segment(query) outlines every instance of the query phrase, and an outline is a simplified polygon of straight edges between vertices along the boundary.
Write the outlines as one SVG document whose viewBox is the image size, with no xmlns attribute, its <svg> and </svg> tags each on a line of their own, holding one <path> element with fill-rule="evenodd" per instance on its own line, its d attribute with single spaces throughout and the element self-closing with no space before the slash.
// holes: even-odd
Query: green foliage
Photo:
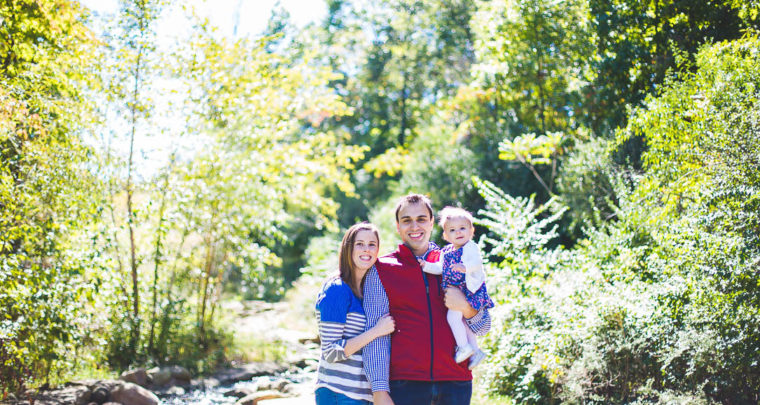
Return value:
<svg viewBox="0 0 760 405">
<path fill-rule="evenodd" d="M 66 1 L 35 2 L 17 1 L 0 4 L 0 34 L 4 39 L 0 48 L 3 55 L 0 64 L 0 360 L 0 395 L 22 388 L 27 384 L 54 379 L 57 373 L 78 366 L 74 350 L 89 338 L 81 326 L 87 323 L 89 313 L 78 308 L 91 301 L 100 281 L 93 275 L 99 263 L 97 251 L 91 249 L 90 228 L 96 208 L 89 192 L 98 187 L 98 181 L 87 170 L 88 155 L 92 152 L 83 142 L 81 132 L 92 117 L 92 105 L 79 97 L 91 78 L 87 73 L 91 66 L 84 55 L 95 48 L 78 3 Z"/>
<path fill-rule="evenodd" d="M 223 296 L 280 299 L 305 264 L 313 280 L 333 268 L 339 228 L 369 218 L 380 227 L 382 252 L 395 248 L 393 208 L 397 195 L 413 191 L 430 195 L 435 206 L 462 205 L 480 215 L 479 224 L 490 231 L 481 241 L 490 251 L 495 330 L 487 340 L 492 354 L 484 376 L 491 391 L 517 403 L 757 403 L 759 226 L 757 1 L 328 1 L 328 16 L 321 25 L 297 30 L 282 7 L 274 11 L 265 35 L 258 39 L 224 40 L 205 22 L 193 20 L 194 29 L 171 54 L 163 54 L 155 34 L 165 1 L 123 1 L 117 18 L 99 42 L 78 4 L 66 0 L 16 0 L 0 5 L 0 392 L 63 379 L 67 372 L 103 364 L 118 369 L 135 364 L 181 363 L 196 371 L 208 371 L 228 357 L 233 342 L 219 317 Z M 159 100 L 166 95 L 181 135 L 168 162 L 143 178 L 138 157 L 142 138 L 167 135 Z"/>
<path fill-rule="evenodd" d="M 589 78 L 587 61 L 591 58 L 593 49 L 588 40 L 589 34 L 588 7 L 585 1 L 558 2 L 539 0 L 517 0 L 502 2 L 478 1 L 478 10 L 471 23 L 476 35 L 475 48 L 479 63 L 474 68 L 478 78 L 476 84 L 492 90 L 489 94 L 490 101 L 503 129 L 509 131 L 507 135 L 515 136 L 525 133 L 535 132 L 541 134 L 567 130 L 576 126 L 575 115 L 582 115 L 580 90 Z"/>
<path fill-rule="evenodd" d="M 435 207 L 443 207 L 447 205 L 455 205 L 461 201 L 470 201 L 475 193 L 474 187 L 469 186 L 471 177 L 476 174 L 475 169 L 475 162 L 476 158 L 470 149 L 450 135 L 443 124 L 427 126 L 409 148 L 412 152 L 403 170 L 404 174 L 399 183 L 397 195 L 401 195 L 412 192 L 421 192 L 429 195 Z M 396 200 L 393 199 L 394 209 Z"/>
<path fill-rule="evenodd" d="M 627 127 L 618 134 L 620 144 L 631 137 L 641 137 L 648 147 L 642 157 L 644 172 L 629 181 L 611 181 L 618 203 L 609 205 L 614 211 L 616 221 L 600 222 L 573 251 L 547 250 L 528 264 L 544 270 L 524 279 L 513 276 L 526 265 L 509 259 L 500 263 L 498 272 L 513 275 L 506 281 L 515 286 L 516 280 L 532 288 L 499 288 L 497 300 L 504 305 L 496 311 L 498 332 L 488 343 L 494 356 L 487 373 L 490 389 L 527 403 L 670 403 L 674 401 L 693 403 L 755 403 L 760 376 L 757 372 L 759 336 L 756 327 L 760 313 L 757 266 L 760 255 L 758 208 L 759 195 L 758 86 L 760 67 L 760 39 L 752 34 L 743 39 L 706 47 L 695 57 L 697 72 L 669 80 L 660 96 L 647 98 L 646 107 L 634 110 Z M 494 238 L 492 253 L 505 258 L 513 257 L 513 237 Z M 497 220 L 487 226 L 503 236 L 504 227 Z M 511 211 L 501 207 L 496 213 Z"/>
<path fill-rule="evenodd" d="M 358 216 L 366 216 L 367 208 L 388 198 L 393 190 L 385 184 L 399 179 L 410 146 L 428 126 L 426 118 L 439 100 L 455 93 L 458 86 L 468 80 L 470 66 L 473 60 L 472 35 L 469 23 L 475 4 L 467 1 L 450 1 L 382 0 L 371 5 L 348 1 L 331 2 L 328 15 L 323 26 L 314 35 L 324 38 L 318 45 L 324 47 L 326 63 L 342 76 L 331 84 L 354 109 L 353 115 L 325 121 L 325 125 L 348 132 L 351 136 L 350 143 L 369 147 L 362 166 L 352 175 L 361 199 L 340 199 L 341 204 L 346 206 L 341 213 L 341 223 L 346 226 Z M 366 175 L 367 170 L 374 175 Z"/>
<path fill-rule="evenodd" d="M 567 216 L 564 218 L 569 224 L 562 226 L 578 240 L 582 234 L 584 228 L 598 228 L 606 222 L 614 220 L 616 215 L 615 208 L 618 204 L 615 186 L 620 181 L 621 173 L 621 168 L 613 164 L 612 160 L 610 142 L 603 138 L 599 137 L 577 142 L 572 150 L 565 159 L 557 180 L 557 190 L 563 204 L 568 207 Z"/>
<path fill-rule="evenodd" d="M 595 33 L 594 40 L 598 55 L 592 62 L 596 74 L 593 85 L 589 87 L 591 124 L 598 135 L 611 134 L 616 127 L 625 125 L 627 105 L 637 105 L 662 84 L 670 69 L 687 70 L 700 46 L 712 42 L 739 38 L 745 28 L 757 28 L 757 20 L 739 17 L 743 15 L 756 13 L 757 7 L 745 2 L 737 9 L 738 2 L 729 1 L 705 2 L 651 0 L 647 1 L 609 0 L 590 0 L 589 5 Z M 635 148 L 624 155 L 637 157 L 643 150 Z"/>
</svg>

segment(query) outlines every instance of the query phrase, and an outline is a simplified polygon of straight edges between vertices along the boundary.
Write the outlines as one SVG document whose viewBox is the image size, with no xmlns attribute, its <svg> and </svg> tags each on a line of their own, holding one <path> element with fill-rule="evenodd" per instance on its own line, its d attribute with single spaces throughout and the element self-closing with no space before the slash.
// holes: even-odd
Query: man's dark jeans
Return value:
<svg viewBox="0 0 760 405">
<path fill-rule="evenodd" d="M 472 381 L 446 381 L 434 382 L 403 380 L 393 380 L 389 382 L 390 384 L 390 393 L 395 405 L 469 405 L 472 394 Z"/>
</svg>

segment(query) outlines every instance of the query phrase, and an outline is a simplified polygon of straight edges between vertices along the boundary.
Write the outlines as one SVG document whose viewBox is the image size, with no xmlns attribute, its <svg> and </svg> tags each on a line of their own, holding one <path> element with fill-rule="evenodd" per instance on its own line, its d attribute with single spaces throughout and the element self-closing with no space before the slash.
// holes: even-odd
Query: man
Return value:
<svg viewBox="0 0 760 405">
<path fill-rule="evenodd" d="M 441 276 L 423 273 L 419 264 L 436 246 L 429 242 L 434 223 L 432 206 L 428 198 L 417 193 L 402 197 L 396 207 L 396 226 L 403 243 L 393 252 L 378 259 L 374 269 L 370 269 L 365 280 L 363 304 L 367 318 L 366 328 L 371 328 L 385 313 L 390 313 L 396 323 L 396 329 L 391 335 L 375 339 L 363 349 L 364 368 L 371 385 L 374 404 L 415 405 L 426 404 L 445 405 L 466 405 L 470 403 L 472 391 L 472 375 L 465 362 L 458 364 L 454 362 L 455 341 L 446 318 L 448 308 L 463 312 L 470 329 L 478 335 L 484 335 L 490 328 L 490 317 L 487 310 L 477 311 L 472 308 L 461 291 L 453 287 L 443 292 L 440 286 Z"/>
</svg>

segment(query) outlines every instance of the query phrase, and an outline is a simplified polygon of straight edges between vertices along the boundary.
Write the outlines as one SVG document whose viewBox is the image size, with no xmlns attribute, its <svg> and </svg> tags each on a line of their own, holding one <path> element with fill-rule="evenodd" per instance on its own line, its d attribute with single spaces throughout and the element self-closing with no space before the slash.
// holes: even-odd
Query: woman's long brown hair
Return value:
<svg viewBox="0 0 760 405">
<path fill-rule="evenodd" d="M 364 230 L 373 232 L 378 241 L 378 250 L 379 248 L 379 234 L 377 228 L 372 224 L 367 222 L 363 222 L 354 225 L 347 230 L 341 243 L 339 258 L 339 271 L 341 280 L 345 283 L 349 285 L 356 296 L 361 298 L 363 296 L 362 291 L 364 279 L 361 280 L 357 289 L 354 277 L 354 264 L 352 259 L 354 244 L 356 236 L 359 232 Z"/>
</svg>

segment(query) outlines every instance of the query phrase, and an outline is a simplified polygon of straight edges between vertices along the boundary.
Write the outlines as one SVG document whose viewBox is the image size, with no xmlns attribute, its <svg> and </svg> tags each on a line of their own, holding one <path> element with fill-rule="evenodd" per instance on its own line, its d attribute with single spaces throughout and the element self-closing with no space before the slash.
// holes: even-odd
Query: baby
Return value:
<svg viewBox="0 0 760 405">
<path fill-rule="evenodd" d="M 452 207 L 445 207 L 440 213 L 440 224 L 443 230 L 443 239 L 450 243 L 440 250 L 440 255 L 431 254 L 424 260 L 420 261 L 423 271 L 432 274 L 442 274 L 441 288 L 445 289 L 450 286 L 458 288 L 464 293 L 467 300 L 474 309 L 492 308 L 494 305 L 486 290 L 484 274 L 481 257 L 478 247 L 472 240 L 474 234 L 473 217 L 469 212 L 460 208 Z M 447 315 L 447 319 L 457 344 L 455 360 L 458 364 L 470 358 L 468 368 L 472 369 L 480 363 L 485 357 L 485 353 L 478 348 L 475 335 L 465 323 L 462 312 L 449 310 Z"/>
</svg>

